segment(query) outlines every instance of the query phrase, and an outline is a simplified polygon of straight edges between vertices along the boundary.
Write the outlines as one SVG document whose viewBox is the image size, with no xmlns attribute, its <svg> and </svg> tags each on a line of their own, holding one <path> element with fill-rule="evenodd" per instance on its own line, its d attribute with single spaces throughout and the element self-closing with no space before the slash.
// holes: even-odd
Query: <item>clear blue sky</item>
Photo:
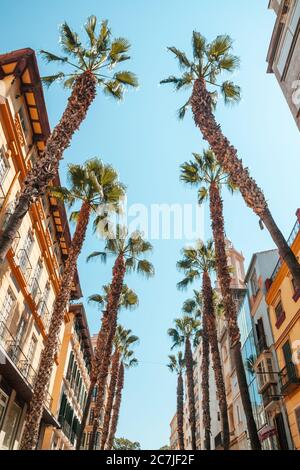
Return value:
<svg viewBox="0 0 300 470">
<path fill-rule="evenodd" d="M 268 0 L 187 0 L 113 0 L 109 1 L 89 0 L 82 2 L 71 0 L 44 2 L 39 0 L 15 1 L 1 0 L 1 52 L 27 47 L 58 52 L 58 25 L 66 19 L 77 31 L 90 14 L 109 19 L 114 35 L 127 37 L 132 43 L 132 61 L 125 65 L 138 74 L 141 85 L 139 90 L 127 93 L 124 103 L 118 104 L 100 94 L 80 132 L 75 136 L 72 147 L 67 151 L 61 169 L 63 181 L 67 162 L 81 162 L 90 157 L 98 155 L 119 169 L 121 180 L 128 184 L 128 203 L 195 203 L 195 193 L 178 183 L 179 165 L 194 151 L 201 151 L 203 144 L 200 133 L 195 129 L 190 114 L 183 123 L 177 121 L 175 112 L 186 96 L 172 92 L 171 88 L 158 86 L 159 80 L 177 71 L 174 59 L 165 49 L 172 44 L 189 52 L 191 35 L 194 28 L 212 40 L 217 34 L 228 33 L 234 38 L 236 53 L 242 57 L 241 68 L 234 78 L 243 88 L 243 101 L 239 106 L 226 109 L 221 105 L 217 113 L 225 132 L 237 147 L 245 163 L 264 190 L 274 215 L 284 233 L 288 235 L 294 223 L 299 197 L 299 134 L 274 76 L 266 74 L 266 56 L 275 18 L 272 12 L 267 10 Z M 139 440 L 145 449 L 157 448 L 168 443 L 170 420 L 175 410 L 175 380 L 164 366 L 169 352 L 169 341 L 165 332 L 175 316 L 179 314 L 185 295 L 176 291 L 176 282 L 180 279 L 175 264 L 184 241 L 156 241 L 152 259 L 156 269 L 156 278 L 148 281 L 131 276 L 127 282 L 141 297 L 138 311 L 121 314 L 122 322 L 133 329 L 141 340 L 137 352 L 141 365 L 127 374 L 118 434 L 133 440 Z M 243 251 L 247 265 L 253 252 L 274 247 L 268 234 L 259 230 L 257 218 L 246 208 L 239 196 L 225 196 L 225 212 L 227 233 L 237 248 Z M 100 246 L 100 242 L 90 235 L 79 263 L 83 291 L 86 297 L 98 291 L 110 278 L 111 265 L 85 264 L 86 255 Z M 67 97 L 67 93 L 56 86 L 45 93 L 51 126 L 56 124 L 64 108 Z M 99 313 L 87 305 L 88 318 L 92 332 L 96 332 L 99 326 Z M 50 72 L 47 67 L 39 60 L 42 75 Z M 209 221 L 206 217 L 207 236 L 209 236 Z"/>
</svg>

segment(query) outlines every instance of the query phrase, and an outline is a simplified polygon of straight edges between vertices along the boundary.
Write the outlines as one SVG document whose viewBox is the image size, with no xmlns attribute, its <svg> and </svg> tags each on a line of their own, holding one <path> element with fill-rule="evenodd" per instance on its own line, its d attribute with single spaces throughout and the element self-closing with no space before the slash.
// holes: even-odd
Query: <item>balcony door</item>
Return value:
<svg viewBox="0 0 300 470">
<path fill-rule="evenodd" d="M 21 413 L 21 408 L 18 404 L 14 402 L 9 409 L 6 418 L 5 416 L 4 424 L 2 429 L 2 433 L 4 434 L 2 446 L 2 450 L 8 450 L 13 449 L 13 447 L 20 419 Z"/>
<path fill-rule="evenodd" d="M 292 381 L 296 376 L 296 369 L 292 359 L 292 353 L 291 346 L 289 341 L 287 341 L 284 345 L 282 349 L 284 357 L 287 374 L 289 381 Z"/>
<path fill-rule="evenodd" d="M 275 418 L 275 423 L 276 425 L 278 442 L 279 446 L 279 450 L 289 450 L 289 448 L 285 430 L 284 422 L 283 417 L 281 413 L 279 413 Z"/>
</svg>

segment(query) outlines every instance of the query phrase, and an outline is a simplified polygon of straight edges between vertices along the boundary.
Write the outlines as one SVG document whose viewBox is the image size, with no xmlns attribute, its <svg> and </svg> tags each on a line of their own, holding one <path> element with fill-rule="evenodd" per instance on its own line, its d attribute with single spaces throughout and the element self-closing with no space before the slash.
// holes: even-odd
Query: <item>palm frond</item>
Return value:
<svg viewBox="0 0 300 470">
<path fill-rule="evenodd" d="M 190 68 L 191 66 L 191 64 L 188 59 L 185 53 L 181 51 L 175 47 L 168 47 L 168 50 L 172 52 L 176 57 L 178 60 L 180 68 Z"/>
<path fill-rule="evenodd" d="M 226 81 L 222 83 L 221 92 L 223 96 L 225 104 L 233 104 L 239 102 L 241 98 L 241 91 L 240 87 L 234 84 L 234 83 L 230 81 Z"/>
<path fill-rule="evenodd" d="M 60 81 L 64 79 L 65 75 L 63 72 L 59 72 L 53 75 L 41 77 L 41 80 L 44 85 L 48 88 L 54 83 Z"/>
<path fill-rule="evenodd" d="M 47 63 L 58 62 L 63 63 L 68 61 L 68 58 L 66 57 L 58 56 L 50 52 L 44 50 L 40 50 L 39 54 L 40 54 L 43 60 Z"/>
<path fill-rule="evenodd" d="M 134 87 L 138 87 L 138 81 L 137 77 L 134 73 L 127 71 L 116 72 L 113 78 L 116 82 L 122 83 L 124 85 Z"/>
<path fill-rule="evenodd" d="M 96 251 L 92 253 L 87 257 L 86 261 L 89 262 L 96 259 L 100 258 L 101 262 L 106 263 L 107 259 L 107 253 L 105 252 L 96 252 Z"/>
</svg>

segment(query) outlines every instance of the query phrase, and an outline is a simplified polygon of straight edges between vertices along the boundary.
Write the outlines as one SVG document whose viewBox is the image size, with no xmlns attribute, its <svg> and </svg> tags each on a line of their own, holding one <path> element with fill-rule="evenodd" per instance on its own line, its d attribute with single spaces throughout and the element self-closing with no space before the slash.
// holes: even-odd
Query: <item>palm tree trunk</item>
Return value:
<svg viewBox="0 0 300 470">
<path fill-rule="evenodd" d="M 112 357 L 111 369 L 110 380 L 107 402 L 106 403 L 105 412 L 102 430 L 101 439 L 101 450 L 105 449 L 105 446 L 108 436 L 111 417 L 114 398 L 115 397 L 116 387 L 118 375 L 120 355 L 119 351 L 116 349 Z"/>
<path fill-rule="evenodd" d="M 21 450 L 34 450 L 37 444 L 39 428 L 47 395 L 49 382 L 53 368 L 55 354 L 57 350 L 59 336 L 65 312 L 68 306 L 71 294 L 74 277 L 77 265 L 77 260 L 82 248 L 85 238 L 90 216 L 90 207 L 88 203 L 84 202 L 79 213 L 79 217 L 62 278 L 60 289 L 55 301 L 48 334 L 42 354 L 37 376 L 35 381 L 32 399 L 25 420 L 24 430 L 20 447 Z"/>
<path fill-rule="evenodd" d="M 202 364 L 201 368 L 202 378 L 202 404 L 203 426 L 205 434 L 204 444 L 205 450 L 210 450 L 211 446 L 211 424 L 210 405 L 209 382 L 209 365 L 210 361 L 209 352 L 209 345 L 208 336 L 207 319 L 208 313 L 207 308 L 208 306 L 206 301 L 207 299 L 207 294 L 205 290 L 205 286 L 203 284 L 203 294 L 204 304 L 202 318 Z"/>
<path fill-rule="evenodd" d="M 27 175 L 24 181 L 24 185 L 21 192 L 13 214 L 10 217 L 4 230 L 0 236 L 0 263 L 4 261 L 7 253 L 11 246 L 24 217 L 28 211 L 32 203 L 40 196 L 44 194 L 49 184 L 57 174 L 59 162 L 62 158 L 64 152 L 69 146 L 74 133 L 78 130 L 85 118 L 88 110 L 96 95 L 96 87 L 97 81 L 93 74 L 89 72 L 85 72 L 78 77 L 74 84 L 71 96 L 69 97 L 67 106 L 58 125 L 53 130 L 47 141 L 45 150 L 35 163 Z"/>
<path fill-rule="evenodd" d="M 111 450 L 112 448 L 117 428 L 120 410 L 122 397 L 122 393 L 124 385 L 124 366 L 123 362 L 121 362 L 118 375 L 118 379 L 116 391 L 116 394 L 113 406 L 113 412 L 112 417 L 109 434 L 106 447 L 107 450 Z"/>
<path fill-rule="evenodd" d="M 232 146 L 227 138 L 223 135 L 221 126 L 217 124 L 212 110 L 211 97 L 206 88 L 205 81 L 197 79 L 195 82 L 191 99 L 191 104 L 196 126 L 200 129 L 204 139 L 208 141 L 218 160 L 224 171 L 228 173 L 232 181 L 239 189 L 247 206 L 251 208 L 259 218 L 263 221 L 279 251 L 280 256 L 287 264 L 297 286 L 300 290 L 300 265 L 296 257 L 273 219 L 269 210 L 267 202 L 262 191 L 258 186 L 254 179 L 250 176 L 247 168 L 244 168 L 242 161 L 238 158 L 236 149 Z"/>
<path fill-rule="evenodd" d="M 190 339 L 186 337 L 185 344 L 185 357 L 187 380 L 188 396 L 189 420 L 191 432 L 191 436 L 192 450 L 197 450 L 196 441 L 196 416 L 195 405 L 194 386 L 194 382 L 193 367 L 194 363 L 191 346 Z"/>
<path fill-rule="evenodd" d="M 183 379 L 182 374 L 181 372 L 178 376 L 177 387 L 177 430 L 178 436 L 179 450 L 184 450 L 184 430 L 183 426 L 184 416 L 184 396 Z"/>
<path fill-rule="evenodd" d="M 120 298 L 122 291 L 123 283 L 126 270 L 124 255 L 119 255 L 113 269 L 113 277 L 107 303 L 107 311 L 109 312 L 110 320 L 110 327 L 108 335 L 106 339 L 105 353 L 103 359 L 100 369 L 98 379 L 98 393 L 94 410 L 94 420 L 93 429 L 89 444 L 89 451 L 94 449 L 97 430 L 99 426 L 99 421 L 102 409 L 104 405 L 104 397 L 106 384 L 109 371 L 109 368 L 113 345 L 113 341 L 117 326 L 117 318 Z"/>
<path fill-rule="evenodd" d="M 111 319 L 109 313 L 106 308 L 103 314 L 102 321 L 102 325 L 98 333 L 96 347 L 94 353 L 94 359 L 92 365 L 90 384 L 88 395 L 85 405 L 82 419 L 76 445 L 76 450 L 80 450 L 83 435 L 85 430 L 86 424 L 90 409 L 93 391 L 97 383 L 97 381 L 104 355 L 106 340 L 105 340 L 108 335 L 110 329 L 110 325 Z"/>
<path fill-rule="evenodd" d="M 207 313 L 207 331 L 211 350 L 213 366 L 217 391 L 217 396 L 221 416 L 223 449 L 228 451 L 230 443 L 230 435 L 227 408 L 228 410 L 226 392 L 223 374 L 222 365 L 219 348 L 217 333 L 213 296 L 213 292 L 211 284 L 211 280 L 208 273 L 204 273 L 203 280 L 203 297 L 204 309 Z"/>
<path fill-rule="evenodd" d="M 217 264 L 217 274 L 222 296 L 223 297 L 225 317 L 227 323 L 230 341 L 230 346 L 233 351 L 237 376 L 243 407 L 245 412 L 249 436 L 252 450 L 261 450 L 261 445 L 258 437 L 256 424 L 254 419 L 246 376 L 245 370 L 243 366 L 243 362 L 241 350 L 240 333 L 237 321 L 237 317 L 236 306 L 233 297 L 231 287 L 231 279 L 229 271 L 226 250 L 223 211 L 223 204 L 218 187 L 213 184 L 210 188 L 210 209 Z"/>
</svg>

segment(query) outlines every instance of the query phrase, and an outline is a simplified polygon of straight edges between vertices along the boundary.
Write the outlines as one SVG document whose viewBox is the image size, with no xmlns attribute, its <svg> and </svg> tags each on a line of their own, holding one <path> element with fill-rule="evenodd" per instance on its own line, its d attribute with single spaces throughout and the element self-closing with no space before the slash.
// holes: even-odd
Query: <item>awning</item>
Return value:
<svg viewBox="0 0 300 470">
<path fill-rule="evenodd" d="M 260 430 L 258 434 L 259 434 L 260 441 L 264 441 L 269 438 L 277 435 L 277 431 L 275 427 L 271 426 L 267 425 L 269 426 L 265 426 L 262 430 Z"/>
</svg>

